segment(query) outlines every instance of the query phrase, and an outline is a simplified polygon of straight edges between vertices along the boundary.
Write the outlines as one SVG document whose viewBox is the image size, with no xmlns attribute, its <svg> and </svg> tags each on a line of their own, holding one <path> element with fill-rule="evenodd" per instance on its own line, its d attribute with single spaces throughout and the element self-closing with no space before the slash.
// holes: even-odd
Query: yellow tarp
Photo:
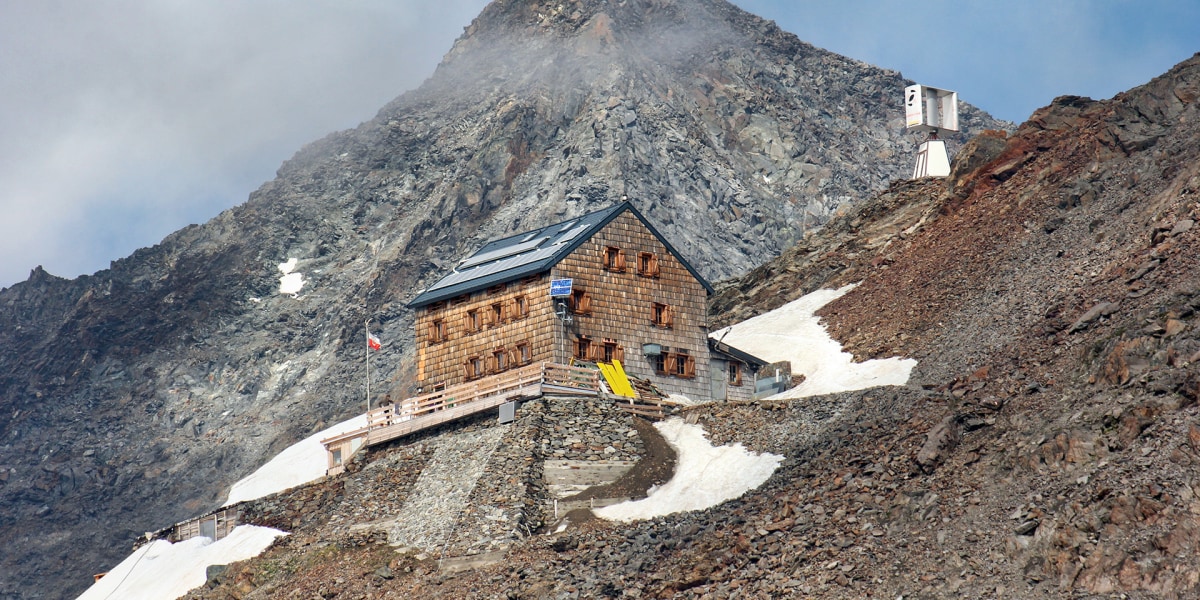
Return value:
<svg viewBox="0 0 1200 600">
<path fill-rule="evenodd" d="M 637 396 L 619 360 L 614 360 L 612 364 L 598 363 L 600 370 L 613 393 L 622 396 L 632 398 L 636 398 Z"/>
</svg>

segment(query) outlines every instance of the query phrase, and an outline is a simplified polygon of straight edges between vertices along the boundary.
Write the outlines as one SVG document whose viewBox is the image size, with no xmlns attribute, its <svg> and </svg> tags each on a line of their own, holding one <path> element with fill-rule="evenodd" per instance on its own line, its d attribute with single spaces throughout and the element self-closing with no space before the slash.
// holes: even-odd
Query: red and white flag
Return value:
<svg viewBox="0 0 1200 600">
<path fill-rule="evenodd" d="M 382 346 L 379 338 L 373 334 L 368 332 L 368 336 L 367 341 L 368 347 L 373 350 L 380 350 Z"/>
</svg>

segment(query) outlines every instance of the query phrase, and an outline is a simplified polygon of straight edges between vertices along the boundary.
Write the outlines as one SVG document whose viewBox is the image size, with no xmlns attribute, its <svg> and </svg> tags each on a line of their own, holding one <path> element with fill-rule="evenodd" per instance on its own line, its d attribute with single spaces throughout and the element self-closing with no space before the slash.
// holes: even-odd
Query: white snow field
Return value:
<svg viewBox="0 0 1200 600">
<path fill-rule="evenodd" d="M 185 595 L 188 591 L 205 583 L 208 565 L 226 564 L 260 555 L 277 537 L 288 534 L 274 529 L 249 525 L 243 525 L 236 528 L 226 537 L 215 542 L 206 537 L 199 537 L 172 544 L 164 540 L 156 540 L 138 549 L 85 591 L 77 600 L 171 600 Z"/>
<path fill-rule="evenodd" d="M 367 426 L 366 415 L 360 415 L 316 433 L 284 450 L 254 472 L 231 486 L 229 495 L 224 504 L 228 506 L 242 501 L 255 499 L 313 481 L 325 475 L 327 463 L 326 451 L 320 440 Z"/>
<path fill-rule="evenodd" d="M 901 358 L 888 358 L 855 363 L 851 354 L 843 351 L 841 344 L 830 337 L 814 313 L 827 304 L 851 291 L 856 284 L 834 290 L 818 290 L 774 310 L 712 333 L 711 337 L 770 362 L 790 360 L 793 374 L 803 374 L 807 377 L 803 383 L 771 398 L 798 398 L 891 385 L 904 385 L 918 361 Z"/>
<path fill-rule="evenodd" d="M 737 497 L 765 482 L 779 465 L 783 457 L 769 453 L 757 454 L 748 451 L 740 444 L 715 447 L 708 440 L 702 427 L 685 423 L 681 418 L 673 417 L 654 425 L 677 452 L 676 470 L 671 480 L 651 492 L 646 499 L 621 503 L 597 509 L 593 512 L 601 518 L 625 522 L 687 511 L 700 510 Z"/>
<path fill-rule="evenodd" d="M 226 564 L 256 556 L 266 549 L 275 538 L 287 533 L 273 529 L 244 525 L 236 528 L 229 536 L 215 542 L 206 537 L 198 537 L 173 544 L 164 540 L 157 540 L 137 550 L 81 595 L 78 600 L 132 599 L 137 600 L 173 600 L 205 582 L 205 570 L 208 565 Z M 327 462 L 325 450 L 320 440 L 367 425 L 364 414 L 321 431 L 289 447 L 257 470 L 232 486 L 225 507 L 241 501 L 254 499 L 310 482 L 324 476 Z"/>
</svg>

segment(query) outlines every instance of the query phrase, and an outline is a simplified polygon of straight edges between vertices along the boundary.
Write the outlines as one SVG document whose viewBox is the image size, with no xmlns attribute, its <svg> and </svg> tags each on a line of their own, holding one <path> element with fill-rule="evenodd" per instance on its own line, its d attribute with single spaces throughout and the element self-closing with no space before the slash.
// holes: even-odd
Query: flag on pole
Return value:
<svg viewBox="0 0 1200 600">
<path fill-rule="evenodd" d="M 373 334 L 368 332 L 368 338 L 367 342 L 370 349 L 379 351 L 381 348 L 381 342 L 379 338 Z"/>
</svg>

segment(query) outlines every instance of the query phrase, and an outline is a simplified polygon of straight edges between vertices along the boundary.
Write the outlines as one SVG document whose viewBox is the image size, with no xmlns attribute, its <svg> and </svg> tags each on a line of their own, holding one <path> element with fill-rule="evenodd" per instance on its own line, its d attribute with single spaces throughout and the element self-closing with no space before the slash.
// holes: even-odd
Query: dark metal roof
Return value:
<svg viewBox="0 0 1200 600">
<path fill-rule="evenodd" d="M 415 297 L 408 305 L 414 309 L 436 302 L 547 271 L 623 212 L 628 209 L 648 228 L 703 286 L 710 295 L 714 289 L 628 201 L 615 206 L 541 228 L 488 242 L 477 251 L 463 260 L 447 275 Z"/>
<path fill-rule="evenodd" d="M 716 352 L 727 355 L 747 364 L 753 366 L 756 370 L 770 363 L 765 360 L 757 357 L 721 341 L 709 337 L 708 342 L 710 350 Z"/>
</svg>

